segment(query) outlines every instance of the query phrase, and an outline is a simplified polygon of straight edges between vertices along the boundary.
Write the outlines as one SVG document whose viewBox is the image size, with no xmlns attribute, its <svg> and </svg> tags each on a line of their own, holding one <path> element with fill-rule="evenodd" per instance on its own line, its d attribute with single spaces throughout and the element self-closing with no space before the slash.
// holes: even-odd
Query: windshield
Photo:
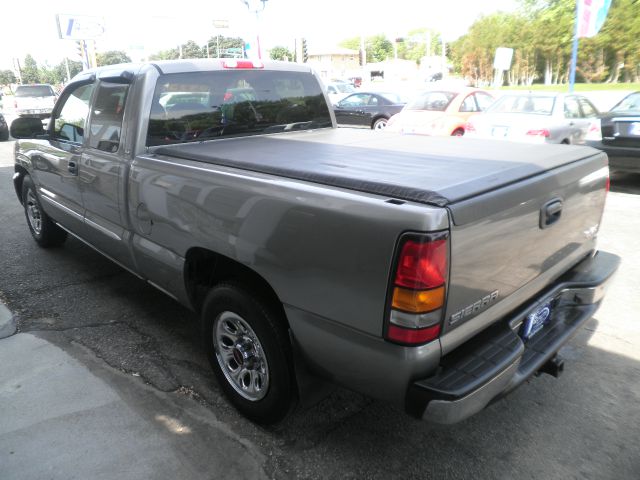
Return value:
<svg viewBox="0 0 640 480">
<path fill-rule="evenodd" d="M 555 102 L 555 97 L 551 96 L 521 95 L 507 95 L 497 100 L 487 111 L 493 113 L 520 113 L 527 114 L 550 115 L 552 114 Z"/>
<path fill-rule="evenodd" d="M 162 75 L 157 82 L 151 109 L 147 138 L 147 146 L 199 141 L 231 136 L 237 136 L 328 127 L 332 126 L 331 117 L 320 86 L 314 76 L 301 72 L 241 70 L 219 71 Z"/>
<path fill-rule="evenodd" d="M 336 83 L 334 85 L 336 89 L 339 93 L 354 93 L 355 91 L 354 87 L 352 85 L 345 83 Z"/>
<path fill-rule="evenodd" d="M 640 112 L 640 92 L 636 92 L 627 96 L 619 103 L 611 109 L 612 113 L 613 111 L 617 112 L 624 111 Z"/>
<path fill-rule="evenodd" d="M 405 108 L 407 110 L 419 110 L 440 111 L 444 111 L 455 97 L 457 94 L 453 92 L 433 91 L 423 93 L 415 99 L 408 103 Z"/>
<path fill-rule="evenodd" d="M 15 97 L 43 97 L 54 96 L 54 93 L 50 85 L 26 85 L 26 86 L 18 86 L 15 92 Z"/>
</svg>

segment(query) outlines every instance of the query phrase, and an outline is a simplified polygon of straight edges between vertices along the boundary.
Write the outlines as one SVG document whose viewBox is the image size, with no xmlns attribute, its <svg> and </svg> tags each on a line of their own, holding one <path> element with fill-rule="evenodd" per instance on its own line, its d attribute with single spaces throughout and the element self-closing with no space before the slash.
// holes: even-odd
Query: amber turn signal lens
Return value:
<svg viewBox="0 0 640 480">
<path fill-rule="evenodd" d="M 428 290 L 413 290 L 396 287 L 394 288 L 392 302 L 392 308 L 413 313 L 425 313 L 442 307 L 444 303 L 445 286 L 442 286 L 437 288 Z"/>
</svg>

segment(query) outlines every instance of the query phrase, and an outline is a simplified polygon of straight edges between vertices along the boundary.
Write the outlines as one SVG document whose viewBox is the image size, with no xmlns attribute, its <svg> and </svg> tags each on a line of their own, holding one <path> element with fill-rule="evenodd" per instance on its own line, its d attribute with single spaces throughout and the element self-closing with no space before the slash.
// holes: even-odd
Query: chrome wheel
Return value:
<svg viewBox="0 0 640 480">
<path fill-rule="evenodd" d="M 387 120 L 385 119 L 379 119 L 374 122 L 373 127 L 374 130 L 381 130 L 385 128 L 386 128 L 387 122 Z"/>
<path fill-rule="evenodd" d="M 36 235 L 40 235 L 42 231 L 42 214 L 37 200 L 33 191 L 29 189 L 27 193 L 27 203 L 26 201 L 27 216 L 31 227 Z"/>
<path fill-rule="evenodd" d="M 224 311 L 215 319 L 213 331 L 213 342 L 216 359 L 226 379 L 236 392 L 246 399 L 252 401 L 261 400 L 267 393 L 269 386 L 269 369 L 265 353 L 259 340 L 254 331 L 242 317 L 230 311 Z"/>
</svg>

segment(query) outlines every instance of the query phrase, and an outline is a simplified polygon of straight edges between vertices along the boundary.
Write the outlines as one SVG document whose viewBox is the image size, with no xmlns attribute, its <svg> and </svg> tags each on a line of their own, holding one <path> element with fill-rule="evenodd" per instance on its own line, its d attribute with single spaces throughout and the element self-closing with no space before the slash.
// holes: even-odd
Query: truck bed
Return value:
<svg viewBox="0 0 640 480">
<path fill-rule="evenodd" d="M 159 155 L 232 167 L 380 195 L 442 207 L 534 176 L 550 169 L 602 154 L 588 147 L 568 147 L 564 145 L 531 145 L 511 143 L 496 144 L 492 141 L 479 139 L 424 137 L 351 129 L 328 129 L 309 132 L 294 132 L 281 134 L 231 138 L 197 143 L 181 144 L 157 148 L 153 151 Z"/>
</svg>

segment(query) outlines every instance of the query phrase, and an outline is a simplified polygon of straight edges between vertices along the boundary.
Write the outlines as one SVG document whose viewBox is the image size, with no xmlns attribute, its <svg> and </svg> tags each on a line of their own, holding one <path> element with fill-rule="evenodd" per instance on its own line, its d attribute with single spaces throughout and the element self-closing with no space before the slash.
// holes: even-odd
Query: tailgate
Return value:
<svg viewBox="0 0 640 480">
<path fill-rule="evenodd" d="M 573 161 L 540 174 L 498 189 L 449 205 L 452 218 L 450 284 L 443 333 L 454 329 L 511 297 L 509 304 L 517 305 L 526 301 L 531 289 L 519 289 L 535 280 L 543 288 L 595 249 L 595 237 L 598 230 L 604 205 L 608 172 L 606 155 L 593 151 L 594 155 L 577 161 Z"/>
</svg>

